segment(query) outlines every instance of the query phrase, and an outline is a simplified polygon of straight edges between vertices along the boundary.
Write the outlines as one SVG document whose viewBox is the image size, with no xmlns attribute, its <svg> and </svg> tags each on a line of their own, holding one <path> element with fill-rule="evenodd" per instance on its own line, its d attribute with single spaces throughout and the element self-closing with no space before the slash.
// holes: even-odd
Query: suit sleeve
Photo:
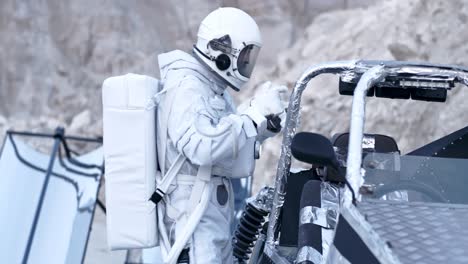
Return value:
<svg viewBox="0 0 468 264">
<path fill-rule="evenodd" d="M 168 120 L 168 135 L 178 150 L 192 163 L 198 165 L 215 165 L 221 161 L 236 159 L 239 151 L 245 144 L 253 144 L 248 139 L 257 135 L 256 130 L 251 119 L 247 116 L 234 114 L 227 115 L 218 119 L 210 111 L 207 100 L 200 92 L 200 85 L 205 85 L 201 81 L 194 77 L 188 77 L 183 80 L 176 89 L 166 96 L 175 96 L 172 100 L 172 108 L 170 116 Z"/>
</svg>

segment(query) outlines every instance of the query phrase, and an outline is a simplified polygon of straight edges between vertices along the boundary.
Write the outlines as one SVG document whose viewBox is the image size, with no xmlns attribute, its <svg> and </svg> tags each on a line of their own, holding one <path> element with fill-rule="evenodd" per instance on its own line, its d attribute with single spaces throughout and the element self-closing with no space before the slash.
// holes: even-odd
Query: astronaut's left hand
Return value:
<svg viewBox="0 0 468 264">
<path fill-rule="evenodd" d="M 288 104 L 288 88 L 283 85 L 276 85 L 269 81 L 267 81 L 258 87 L 256 93 L 249 104 L 259 110 L 262 115 L 266 117 L 271 115 L 275 116 L 279 116 L 285 113 L 285 109 L 287 108 Z"/>
<path fill-rule="evenodd" d="M 257 129 L 258 134 L 256 139 L 261 143 L 266 139 L 274 136 L 281 132 L 281 131 L 284 126 L 286 114 L 286 110 L 288 103 L 288 91 L 287 87 L 281 85 L 277 85 L 270 82 L 265 82 L 257 88 L 257 90 L 253 98 L 239 107 L 239 112 L 250 117 L 253 121 Z"/>
</svg>

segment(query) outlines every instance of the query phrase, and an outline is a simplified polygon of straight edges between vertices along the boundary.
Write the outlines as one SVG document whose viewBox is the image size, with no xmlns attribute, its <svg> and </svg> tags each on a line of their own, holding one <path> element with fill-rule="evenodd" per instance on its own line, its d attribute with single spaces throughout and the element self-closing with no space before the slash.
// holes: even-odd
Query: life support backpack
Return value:
<svg viewBox="0 0 468 264">
<path fill-rule="evenodd" d="M 152 98 L 160 89 L 160 80 L 147 76 L 132 74 L 127 74 L 122 76 L 110 77 L 104 81 L 102 89 L 103 115 L 103 137 L 105 168 L 105 188 L 107 215 L 107 239 L 110 250 L 152 247 L 158 245 L 157 211 L 155 204 L 150 199 L 155 191 L 157 168 L 156 133 L 156 117 L 155 108 L 147 107 Z"/>
<path fill-rule="evenodd" d="M 148 76 L 133 74 L 111 77 L 104 81 L 102 89 L 103 111 L 103 132 L 105 169 L 105 185 L 107 213 L 107 237 L 108 245 L 111 250 L 155 247 L 161 243 L 161 249 L 165 263 L 174 263 L 193 232 L 205 211 L 211 192 L 209 184 L 211 175 L 211 166 L 200 166 L 197 174 L 194 178 L 194 191 L 191 196 L 193 205 L 190 209 L 189 216 L 189 222 L 180 238 L 171 246 L 162 218 L 165 213 L 162 206 L 157 206 L 168 190 L 186 159 L 183 155 L 179 154 L 168 170 L 159 170 L 157 164 L 157 107 L 159 95 L 165 93 L 159 80 Z M 164 143 L 167 136 L 167 127 L 161 129 Z M 170 107 L 174 98 L 173 96 L 163 104 Z M 160 146 L 164 154 L 166 150 L 166 145 Z M 169 115 L 161 118 L 169 119 Z"/>
</svg>

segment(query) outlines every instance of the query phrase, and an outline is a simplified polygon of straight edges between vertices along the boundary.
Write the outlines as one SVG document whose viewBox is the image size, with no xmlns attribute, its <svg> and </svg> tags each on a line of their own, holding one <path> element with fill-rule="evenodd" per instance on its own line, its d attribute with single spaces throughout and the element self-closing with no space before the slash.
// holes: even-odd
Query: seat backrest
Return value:
<svg viewBox="0 0 468 264">
<path fill-rule="evenodd" d="M 399 152 L 399 148 L 395 140 L 391 137 L 385 135 L 375 134 L 365 134 L 365 136 L 375 138 L 375 147 L 374 145 L 375 152 L 384 153 Z M 347 150 L 349 142 L 349 133 L 342 133 L 340 134 L 335 134 L 332 139 L 333 146 L 337 147 L 342 150 Z"/>
</svg>

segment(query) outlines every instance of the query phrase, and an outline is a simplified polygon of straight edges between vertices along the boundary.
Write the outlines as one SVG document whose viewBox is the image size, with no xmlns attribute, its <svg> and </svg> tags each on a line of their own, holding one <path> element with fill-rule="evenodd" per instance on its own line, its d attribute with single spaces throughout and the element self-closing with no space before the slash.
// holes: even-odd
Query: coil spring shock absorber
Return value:
<svg viewBox="0 0 468 264">
<path fill-rule="evenodd" d="M 253 247 L 262 226 L 265 220 L 265 218 L 271 210 L 273 197 L 274 189 L 270 187 L 264 187 L 257 195 L 248 199 L 244 211 L 237 227 L 232 241 L 233 247 L 233 254 L 239 263 L 245 263 L 249 258 L 249 256 L 252 252 L 251 248 Z"/>
</svg>

